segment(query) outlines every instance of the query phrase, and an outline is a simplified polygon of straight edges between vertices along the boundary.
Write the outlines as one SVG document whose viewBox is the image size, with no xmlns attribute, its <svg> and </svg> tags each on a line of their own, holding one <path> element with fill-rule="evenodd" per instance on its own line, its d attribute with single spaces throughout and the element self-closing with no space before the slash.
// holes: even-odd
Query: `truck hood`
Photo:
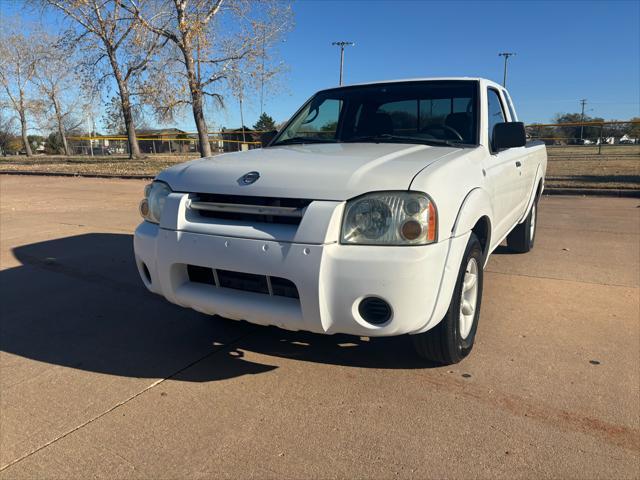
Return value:
<svg viewBox="0 0 640 480">
<path fill-rule="evenodd" d="M 436 147 L 423 145 L 351 143 L 282 146 L 220 155 L 191 161 L 170 168 L 160 173 L 157 178 L 169 184 L 173 191 L 273 197 L 299 198 L 342 201 L 372 191 L 407 189 L 416 174 L 430 164 L 461 149 L 452 147 Z M 242 176 L 252 171 L 259 172 L 260 178 L 252 184 L 244 185 L 240 180 Z"/>
</svg>

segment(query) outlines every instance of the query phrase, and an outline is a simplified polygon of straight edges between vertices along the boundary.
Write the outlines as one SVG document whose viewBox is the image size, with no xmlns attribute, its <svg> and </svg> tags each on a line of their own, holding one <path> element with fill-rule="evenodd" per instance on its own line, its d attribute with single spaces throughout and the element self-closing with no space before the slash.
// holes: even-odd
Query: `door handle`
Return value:
<svg viewBox="0 0 640 480">
<path fill-rule="evenodd" d="M 516 167 L 521 167 L 522 165 L 520 161 L 516 161 L 516 163 L 515 161 Z"/>
</svg>

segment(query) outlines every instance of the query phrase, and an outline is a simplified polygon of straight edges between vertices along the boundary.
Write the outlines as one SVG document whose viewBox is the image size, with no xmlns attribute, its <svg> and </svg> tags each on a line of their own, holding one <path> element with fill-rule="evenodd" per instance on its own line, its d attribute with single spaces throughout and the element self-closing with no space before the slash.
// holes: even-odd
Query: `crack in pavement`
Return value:
<svg viewBox="0 0 640 480">
<path fill-rule="evenodd" d="M 228 349 L 255 332 L 255 326 L 225 344 L 217 346 L 214 350 L 182 367 L 165 377 L 157 380 L 141 390 L 114 405 L 110 408 L 63 433 L 42 445 L 0 467 L 1 472 L 79 430 L 110 413 L 167 380 L 173 378 L 186 370 L 218 353 Z M 79 269 L 55 262 L 49 262 L 45 259 L 34 256 L 23 256 L 24 264 L 37 268 L 57 273 L 88 283 L 98 284 L 102 287 L 114 290 L 120 293 L 130 293 L 131 284 L 98 274 L 85 272 Z"/>
<path fill-rule="evenodd" d="M 515 276 L 539 279 L 582 284 L 589 285 L 593 285 L 611 287 L 618 287 L 632 289 L 639 289 L 640 286 L 633 285 L 617 284 L 601 283 L 581 280 L 569 279 L 554 277 L 517 273 L 503 272 L 489 269 L 485 268 L 485 273 L 498 274 L 498 275 Z"/>
<path fill-rule="evenodd" d="M 225 344 L 220 346 L 214 350 L 182 367 L 165 377 L 157 380 L 150 384 L 146 387 L 125 399 L 117 403 L 110 408 L 75 427 L 59 435 L 53 439 L 25 454 L 0 467 L 0 472 L 26 459 L 62 439 L 96 421 L 112 412 L 160 384 L 175 377 L 181 373 L 216 354 L 228 349 L 246 338 L 255 332 L 255 327 L 250 330 L 242 334 Z"/>
</svg>

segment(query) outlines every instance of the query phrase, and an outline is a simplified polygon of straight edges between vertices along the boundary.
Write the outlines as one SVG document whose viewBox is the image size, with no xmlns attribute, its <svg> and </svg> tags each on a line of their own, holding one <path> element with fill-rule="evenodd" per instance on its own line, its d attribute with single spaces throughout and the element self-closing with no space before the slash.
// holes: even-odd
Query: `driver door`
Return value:
<svg viewBox="0 0 640 480">
<path fill-rule="evenodd" d="M 489 88 L 487 92 L 488 147 L 491 154 L 485 159 L 484 168 L 487 184 L 492 193 L 493 198 L 495 241 L 500 240 L 506 236 L 519 218 L 520 213 L 517 207 L 520 179 L 520 170 L 517 163 L 521 161 L 521 154 L 518 149 L 508 149 L 497 152 L 493 150 L 493 129 L 496 124 L 507 121 L 504 106 L 497 90 Z"/>
</svg>

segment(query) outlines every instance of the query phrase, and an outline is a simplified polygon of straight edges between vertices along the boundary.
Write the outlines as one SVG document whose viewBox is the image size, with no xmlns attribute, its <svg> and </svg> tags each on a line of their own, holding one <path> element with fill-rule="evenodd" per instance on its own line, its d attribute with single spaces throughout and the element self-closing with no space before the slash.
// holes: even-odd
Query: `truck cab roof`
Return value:
<svg viewBox="0 0 640 480">
<path fill-rule="evenodd" d="M 365 82 L 350 84 L 328 88 L 322 90 L 332 90 L 338 88 L 346 88 L 356 86 L 377 85 L 395 83 L 415 82 L 436 81 L 475 81 L 479 82 L 484 86 L 489 86 L 500 89 L 506 89 L 505 87 L 494 81 L 481 77 L 419 77 L 417 78 L 395 79 Z"/>
</svg>

